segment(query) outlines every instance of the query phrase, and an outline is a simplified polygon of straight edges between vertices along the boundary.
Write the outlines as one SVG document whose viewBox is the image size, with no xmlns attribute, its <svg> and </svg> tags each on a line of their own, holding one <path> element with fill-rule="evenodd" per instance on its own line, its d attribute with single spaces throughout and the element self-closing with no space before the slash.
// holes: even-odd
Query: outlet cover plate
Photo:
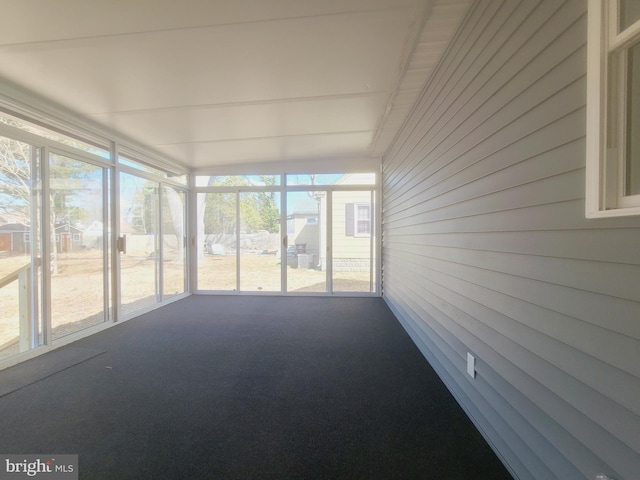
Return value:
<svg viewBox="0 0 640 480">
<path fill-rule="evenodd" d="M 475 358 L 472 354 L 468 352 L 467 355 L 467 373 L 472 377 L 470 378 L 475 378 L 475 373 L 476 375 L 475 368 Z"/>
</svg>

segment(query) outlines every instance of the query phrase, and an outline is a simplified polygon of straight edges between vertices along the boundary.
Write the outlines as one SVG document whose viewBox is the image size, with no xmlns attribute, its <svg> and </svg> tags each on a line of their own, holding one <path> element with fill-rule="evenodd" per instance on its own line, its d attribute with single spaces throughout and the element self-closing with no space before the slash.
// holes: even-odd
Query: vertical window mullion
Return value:
<svg viewBox="0 0 640 480">
<path fill-rule="evenodd" d="M 109 204 L 109 198 L 111 194 L 109 187 L 109 176 L 111 173 L 111 169 L 103 168 L 102 171 L 102 188 L 103 194 L 102 203 L 103 213 L 102 217 L 103 229 L 103 234 L 102 247 L 105 254 L 103 257 L 103 288 L 105 293 L 103 306 L 105 315 L 105 321 L 111 321 L 112 319 L 110 306 L 112 292 L 109 286 L 109 261 L 113 253 L 109 250 L 108 243 L 108 232 L 107 228 L 109 224 L 110 217 Z"/>
<path fill-rule="evenodd" d="M 159 301 L 162 302 L 164 298 L 164 225 L 163 221 L 164 213 L 163 215 L 164 203 L 164 182 L 158 182 L 158 192 L 156 202 L 156 208 L 158 209 L 157 220 L 158 224 L 157 231 L 158 239 L 157 237 L 158 246 L 156 255 L 157 255 L 156 262 L 158 266 L 158 279 Z"/>
<path fill-rule="evenodd" d="M 115 322 L 119 321 L 121 316 L 121 294 L 120 290 L 121 280 L 121 272 L 120 253 L 117 246 L 121 228 L 120 219 L 120 171 L 118 159 L 118 146 L 115 142 L 111 142 L 110 149 L 114 165 L 111 169 L 113 175 L 110 193 L 111 197 L 111 216 L 109 225 L 111 226 L 110 244 L 109 253 L 111 256 L 111 283 L 112 299 L 111 304 L 113 311 L 111 320 Z M 105 239 L 109 233 L 105 232 Z"/>
<path fill-rule="evenodd" d="M 50 193 L 49 164 L 50 149 L 46 146 L 42 148 L 41 170 L 40 168 L 42 187 L 42 223 L 41 227 L 42 255 L 42 264 L 43 290 L 42 301 L 43 305 L 42 312 L 45 320 L 44 325 L 44 344 L 50 346 L 52 342 L 52 325 L 51 302 L 51 268 L 53 259 L 52 253 L 52 236 L 50 216 L 51 216 Z M 55 241 L 53 241 L 53 248 L 55 248 Z"/>
<path fill-rule="evenodd" d="M 333 194 L 335 190 L 331 188 L 325 188 L 326 208 L 326 217 L 324 220 L 326 226 L 326 270 L 327 294 L 334 295 L 333 282 L 333 205 Z M 320 217 L 322 211 L 319 211 L 319 225 L 323 221 Z"/>
<path fill-rule="evenodd" d="M 236 244 L 236 292 L 240 293 L 240 280 L 241 282 L 240 273 L 241 275 L 240 269 L 241 267 L 240 250 L 241 241 L 240 236 L 241 225 L 240 223 L 241 219 L 240 210 L 240 191 L 238 188 L 235 192 L 236 204 L 236 220 L 235 224 Z"/>
</svg>

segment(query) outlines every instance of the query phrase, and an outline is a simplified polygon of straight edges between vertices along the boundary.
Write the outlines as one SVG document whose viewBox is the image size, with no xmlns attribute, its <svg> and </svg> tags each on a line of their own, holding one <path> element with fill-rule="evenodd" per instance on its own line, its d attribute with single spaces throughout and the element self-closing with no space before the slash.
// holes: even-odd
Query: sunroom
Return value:
<svg viewBox="0 0 640 480">
<path fill-rule="evenodd" d="M 106 2 L 32 0 L 6 6 L 0 27 L 0 367 L 7 367 L 104 330 L 174 302 L 201 298 L 349 300 L 383 301 L 513 476 L 522 479 L 633 479 L 640 470 L 640 134 L 640 6 L 631 0 L 411 0 Z"/>
</svg>

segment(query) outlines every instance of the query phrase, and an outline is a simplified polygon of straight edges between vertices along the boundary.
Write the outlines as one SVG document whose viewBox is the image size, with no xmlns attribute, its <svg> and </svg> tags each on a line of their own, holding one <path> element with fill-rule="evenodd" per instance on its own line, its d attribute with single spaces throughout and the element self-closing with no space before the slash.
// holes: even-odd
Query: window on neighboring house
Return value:
<svg viewBox="0 0 640 480">
<path fill-rule="evenodd" d="M 306 220 L 306 224 L 311 225 L 318 225 L 318 217 L 307 217 Z"/>
<path fill-rule="evenodd" d="M 367 203 L 349 203 L 345 205 L 345 232 L 346 236 L 365 237 L 371 236 L 371 222 L 372 218 L 371 213 L 371 204 Z"/>
<path fill-rule="evenodd" d="M 371 204 L 355 204 L 354 207 L 355 219 L 355 223 L 354 236 L 371 236 Z"/>
<path fill-rule="evenodd" d="M 80 234 L 76 233 L 75 232 L 72 236 L 73 243 L 74 242 L 80 242 L 81 239 Z"/>
<path fill-rule="evenodd" d="M 28 232 L 23 234 L 23 240 L 25 243 L 29 243 L 30 241 L 30 232 L 29 234 Z"/>
<path fill-rule="evenodd" d="M 586 213 L 589 218 L 640 214 L 640 2 L 636 0 L 589 0 L 587 116 L 587 165 Z"/>
</svg>

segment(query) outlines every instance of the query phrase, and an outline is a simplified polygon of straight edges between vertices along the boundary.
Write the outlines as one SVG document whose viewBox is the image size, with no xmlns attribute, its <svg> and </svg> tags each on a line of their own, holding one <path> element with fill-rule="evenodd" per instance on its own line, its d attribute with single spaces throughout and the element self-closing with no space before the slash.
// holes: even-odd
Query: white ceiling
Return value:
<svg viewBox="0 0 640 480">
<path fill-rule="evenodd" d="M 192 169 L 265 162 L 342 160 L 382 157 L 468 7 L 468 0 L 16 0 L 0 0 L 0 77 L 76 113 L 81 118 L 100 123 Z"/>
</svg>

